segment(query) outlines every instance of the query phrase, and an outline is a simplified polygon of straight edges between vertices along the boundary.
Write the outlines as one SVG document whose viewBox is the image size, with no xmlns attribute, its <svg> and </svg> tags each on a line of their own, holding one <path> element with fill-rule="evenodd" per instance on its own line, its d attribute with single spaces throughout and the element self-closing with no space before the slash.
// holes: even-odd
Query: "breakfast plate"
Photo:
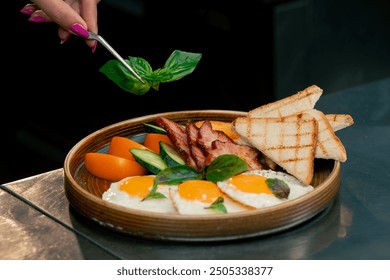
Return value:
<svg viewBox="0 0 390 280">
<path fill-rule="evenodd" d="M 240 116 L 245 116 L 247 112 L 220 110 L 192 110 L 161 113 L 130 119 L 110 125 L 98 130 L 79 141 L 68 153 L 64 162 L 64 186 L 66 196 L 71 206 L 82 215 L 106 228 L 141 239 L 194 242 L 234 240 L 258 236 L 262 236 L 286 230 L 308 221 L 324 210 L 329 207 L 339 192 L 340 182 L 340 163 L 334 160 L 316 159 L 314 176 L 311 184 L 314 190 L 298 198 L 273 206 L 234 213 L 211 215 L 182 215 L 174 213 L 165 214 L 139 210 L 135 210 L 102 200 L 102 194 L 109 188 L 111 181 L 100 179 L 89 173 L 85 168 L 84 159 L 86 152 L 107 152 L 109 143 L 114 136 L 125 136 L 140 141 L 145 133 L 144 123 L 153 123 L 156 118 L 161 116 L 185 125 L 187 121 L 215 120 L 222 121 L 231 121 Z"/>
</svg>

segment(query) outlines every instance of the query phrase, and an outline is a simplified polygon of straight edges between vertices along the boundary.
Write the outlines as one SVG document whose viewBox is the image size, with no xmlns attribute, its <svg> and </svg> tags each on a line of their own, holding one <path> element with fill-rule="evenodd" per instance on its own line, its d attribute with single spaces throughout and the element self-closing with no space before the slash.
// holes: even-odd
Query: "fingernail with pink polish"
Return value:
<svg viewBox="0 0 390 280">
<path fill-rule="evenodd" d="M 70 38 L 71 34 L 69 34 L 69 35 L 62 39 L 61 38 L 60 44 L 63 44 Z"/>
<path fill-rule="evenodd" d="M 41 16 L 33 16 L 29 18 L 28 21 L 36 23 L 41 23 L 46 22 L 46 18 L 45 18 Z"/>
<path fill-rule="evenodd" d="M 30 9 L 24 8 L 21 10 L 20 11 L 20 12 L 27 15 L 31 15 L 34 11 Z"/>
<path fill-rule="evenodd" d="M 77 23 L 76 23 L 72 25 L 70 30 L 76 34 L 77 35 L 83 38 L 87 38 L 89 37 L 89 33 L 88 32 L 81 24 Z"/>
<path fill-rule="evenodd" d="M 97 47 L 98 41 L 95 41 L 95 42 L 92 48 L 92 53 L 95 53 Z"/>
</svg>

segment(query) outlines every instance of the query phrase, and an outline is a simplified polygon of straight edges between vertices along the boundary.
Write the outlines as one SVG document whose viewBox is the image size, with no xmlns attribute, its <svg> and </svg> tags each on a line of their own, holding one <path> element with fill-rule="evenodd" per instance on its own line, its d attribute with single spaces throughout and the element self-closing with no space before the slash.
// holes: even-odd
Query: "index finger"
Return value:
<svg viewBox="0 0 390 280">
<path fill-rule="evenodd" d="M 49 16 L 53 22 L 57 23 L 62 28 L 70 31 L 73 24 L 78 23 L 82 25 L 86 29 L 88 29 L 88 25 L 80 15 L 66 3 L 62 0 L 32 0 L 35 4 Z"/>
</svg>

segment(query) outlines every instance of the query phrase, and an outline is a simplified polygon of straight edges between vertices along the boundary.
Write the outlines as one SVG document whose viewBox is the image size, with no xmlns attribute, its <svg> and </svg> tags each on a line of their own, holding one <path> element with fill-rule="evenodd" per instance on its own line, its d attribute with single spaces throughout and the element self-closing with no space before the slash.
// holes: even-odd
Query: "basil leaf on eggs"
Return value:
<svg viewBox="0 0 390 280">
<path fill-rule="evenodd" d="M 214 182 L 222 181 L 227 179 L 235 175 L 248 170 L 248 164 L 244 160 L 239 157 L 235 155 L 229 154 L 219 155 L 216 159 L 215 158 L 212 162 L 208 167 L 206 171 L 205 176 L 206 180 Z"/>
<path fill-rule="evenodd" d="M 161 184 L 174 185 L 189 180 L 193 180 L 202 179 L 202 175 L 199 173 L 192 167 L 185 165 L 179 165 L 181 166 L 176 166 L 170 167 L 160 171 L 156 176 L 155 181 L 155 185 Z"/>
<path fill-rule="evenodd" d="M 224 198 L 222 197 L 218 197 L 210 206 L 205 209 L 211 209 L 217 212 L 226 214 L 227 212 L 227 210 L 224 204 Z"/>
<path fill-rule="evenodd" d="M 185 165 L 181 165 L 179 166 L 175 166 L 166 168 L 157 173 L 154 182 L 153 186 L 150 192 L 143 200 L 150 198 L 167 198 L 162 194 L 157 191 L 157 186 L 160 184 L 175 185 L 181 183 L 185 181 L 190 180 L 202 179 L 202 175 L 199 173 L 192 167 Z"/>
<path fill-rule="evenodd" d="M 284 181 L 277 178 L 270 178 L 265 181 L 268 186 L 273 193 L 277 198 L 284 199 L 288 198 L 290 191 L 290 189 L 287 183 L 284 182 Z"/>
</svg>

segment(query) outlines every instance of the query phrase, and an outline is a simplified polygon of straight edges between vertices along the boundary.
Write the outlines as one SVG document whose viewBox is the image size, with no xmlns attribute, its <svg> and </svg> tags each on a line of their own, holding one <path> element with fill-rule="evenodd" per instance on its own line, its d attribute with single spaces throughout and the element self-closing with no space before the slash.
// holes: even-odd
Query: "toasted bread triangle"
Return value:
<svg viewBox="0 0 390 280">
<path fill-rule="evenodd" d="M 315 158 L 332 159 L 337 160 L 344 163 L 347 159 L 346 150 L 339 138 L 335 134 L 327 118 L 324 113 L 315 109 L 311 109 L 304 112 L 311 114 L 317 120 L 318 124 L 318 131 Z"/>
<path fill-rule="evenodd" d="M 294 176 L 305 184 L 310 184 L 314 174 L 314 162 L 318 129 L 318 125 L 316 119 L 310 114 L 304 113 L 278 118 L 257 118 L 239 117 L 234 120 L 231 127 L 248 143 L 259 150 L 268 157 L 289 173 Z"/>
<path fill-rule="evenodd" d="M 354 121 L 351 115 L 347 114 L 327 114 L 325 115 L 329 122 L 334 132 L 335 132 L 350 126 L 354 124 Z"/>
<path fill-rule="evenodd" d="M 315 104 L 323 93 L 322 89 L 315 85 L 312 85 L 297 93 L 279 100 L 264 105 L 254 109 L 248 112 L 248 117 L 254 118 L 271 117 L 284 117 L 284 116 L 296 114 L 309 109 L 313 109 Z"/>
</svg>

